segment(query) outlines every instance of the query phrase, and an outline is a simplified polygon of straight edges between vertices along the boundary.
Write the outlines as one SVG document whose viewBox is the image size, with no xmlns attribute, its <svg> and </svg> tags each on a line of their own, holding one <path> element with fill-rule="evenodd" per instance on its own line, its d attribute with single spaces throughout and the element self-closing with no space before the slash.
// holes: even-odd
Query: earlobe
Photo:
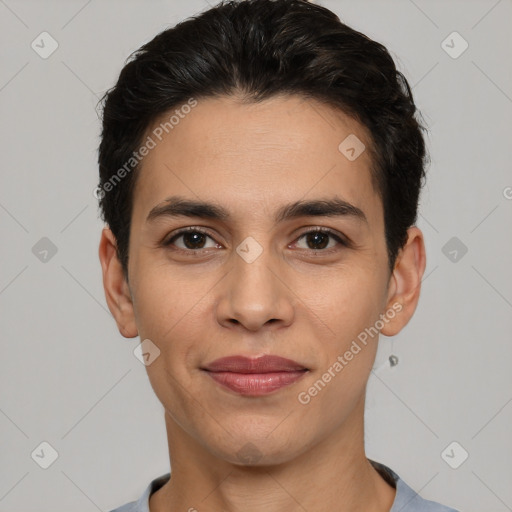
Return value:
<svg viewBox="0 0 512 512">
<path fill-rule="evenodd" d="M 422 231 L 414 226 L 408 229 L 408 240 L 398 255 L 390 282 L 387 305 L 384 314 L 389 318 L 380 332 L 387 336 L 393 336 L 402 330 L 412 317 L 419 301 L 422 277 L 426 266 L 426 254 Z"/>
<path fill-rule="evenodd" d="M 127 338 L 132 338 L 138 335 L 130 290 L 123 273 L 122 266 L 117 256 L 116 247 L 116 240 L 110 228 L 105 227 L 102 232 L 98 253 L 102 268 L 103 279 L 103 283 L 107 304 L 116 322 L 121 335 Z"/>
</svg>

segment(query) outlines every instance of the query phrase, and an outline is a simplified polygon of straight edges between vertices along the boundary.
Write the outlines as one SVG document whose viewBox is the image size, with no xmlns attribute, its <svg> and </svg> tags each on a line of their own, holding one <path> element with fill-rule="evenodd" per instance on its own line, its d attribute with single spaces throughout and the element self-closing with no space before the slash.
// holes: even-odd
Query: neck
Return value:
<svg viewBox="0 0 512 512">
<path fill-rule="evenodd" d="M 150 497 L 150 512 L 168 512 L 176 510 L 196 510 L 202 512 L 227 511 L 260 512 L 263 506 L 267 512 L 334 510 L 341 512 L 353 512 L 363 510 L 370 512 L 389 512 L 395 496 L 395 489 L 390 486 L 371 465 L 364 452 L 364 398 L 340 429 L 291 460 L 277 465 L 255 466 L 233 464 L 215 456 L 190 436 L 166 413 L 166 419 L 171 465 L 171 480 Z"/>
</svg>

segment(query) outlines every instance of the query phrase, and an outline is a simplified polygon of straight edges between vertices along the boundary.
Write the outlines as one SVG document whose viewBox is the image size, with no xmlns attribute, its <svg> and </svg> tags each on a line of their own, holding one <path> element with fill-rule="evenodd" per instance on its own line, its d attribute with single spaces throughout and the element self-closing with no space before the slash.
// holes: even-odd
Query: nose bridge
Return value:
<svg viewBox="0 0 512 512">
<path fill-rule="evenodd" d="M 243 324 L 247 329 L 256 330 L 264 325 L 269 321 L 288 324 L 292 320 L 293 311 L 289 289 L 283 284 L 279 271 L 280 259 L 275 257 L 267 244 L 262 244 L 252 237 L 247 237 L 236 247 L 231 256 L 231 269 L 225 282 L 218 306 L 218 319 L 220 323 L 236 323 Z"/>
</svg>

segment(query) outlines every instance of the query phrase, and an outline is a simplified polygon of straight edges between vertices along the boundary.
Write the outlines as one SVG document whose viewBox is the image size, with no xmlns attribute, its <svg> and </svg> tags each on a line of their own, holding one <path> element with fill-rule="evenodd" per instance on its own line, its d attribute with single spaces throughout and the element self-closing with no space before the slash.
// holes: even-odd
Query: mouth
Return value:
<svg viewBox="0 0 512 512">
<path fill-rule="evenodd" d="M 265 355 L 255 358 L 238 355 L 218 359 L 210 363 L 201 369 L 212 372 L 231 372 L 247 374 L 257 374 L 279 372 L 294 372 L 309 369 L 293 360 L 273 355 Z"/>
<path fill-rule="evenodd" d="M 205 372 L 218 384 L 235 392 L 247 396 L 260 396 L 268 394 L 295 383 L 311 370 L 303 365 L 290 359 L 277 356 L 266 355 L 256 358 L 251 358 L 243 356 L 231 356 L 218 359 L 200 369 Z"/>
</svg>

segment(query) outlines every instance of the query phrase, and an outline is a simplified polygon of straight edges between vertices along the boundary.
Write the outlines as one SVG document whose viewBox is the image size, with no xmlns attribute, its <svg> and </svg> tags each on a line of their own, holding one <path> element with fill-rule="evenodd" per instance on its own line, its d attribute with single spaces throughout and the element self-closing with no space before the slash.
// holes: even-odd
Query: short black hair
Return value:
<svg viewBox="0 0 512 512">
<path fill-rule="evenodd" d="M 382 200 L 389 269 L 391 274 L 399 251 L 407 241 L 407 229 L 416 223 L 420 190 L 423 185 L 428 157 L 422 132 L 426 129 L 420 122 L 410 86 L 384 46 L 341 22 L 338 16 L 326 8 L 303 0 L 224 0 L 215 6 L 160 33 L 129 56 L 115 86 L 108 90 L 100 101 L 103 105 L 102 130 L 98 154 L 100 180 L 96 192 L 103 219 L 116 237 L 117 255 L 128 280 L 128 252 L 134 188 L 141 166 L 134 156 L 154 122 L 167 112 L 194 99 L 239 95 L 247 103 L 256 103 L 279 95 L 296 95 L 315 100 L 339 110 L 361 123 L 370 136 L 371 173 L 372 183 Z"/>
</svg>

